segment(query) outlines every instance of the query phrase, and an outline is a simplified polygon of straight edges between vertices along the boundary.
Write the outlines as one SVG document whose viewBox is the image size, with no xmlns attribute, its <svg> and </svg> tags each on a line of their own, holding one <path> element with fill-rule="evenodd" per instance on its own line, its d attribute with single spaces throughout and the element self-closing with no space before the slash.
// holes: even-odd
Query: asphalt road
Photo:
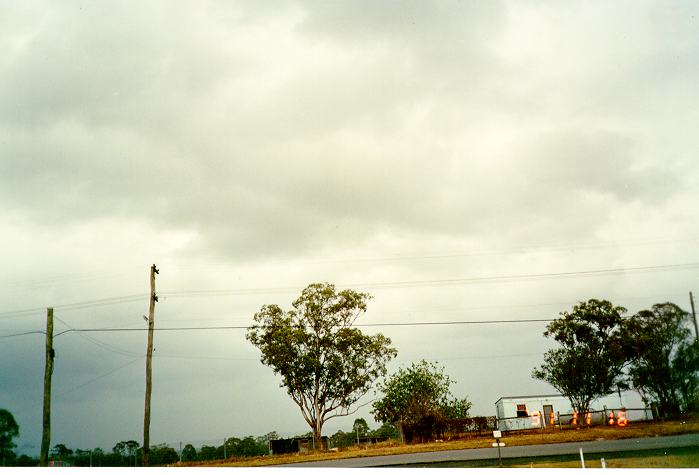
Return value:
<svg viewBox="0 0 699 475">
<path fill-rule="evenodd" d="M 501 454 L 503 458 L 527 457 L 569 454 L 577 454 L 582 446 L 583 453 L 595 453 L 696 446 L 699 452 L 699 434 L 686 434 L 687 435 L 614 440 L 522 446 L 501 447 Z M 353 468 L 389 466 L 438 462 L 454 462 L 472 460 L 497 459 L 497 448 L 484 448 L 480 449 L 468 449 L 368 457 L 287 464 L 283 466 Z"/>
</svg>

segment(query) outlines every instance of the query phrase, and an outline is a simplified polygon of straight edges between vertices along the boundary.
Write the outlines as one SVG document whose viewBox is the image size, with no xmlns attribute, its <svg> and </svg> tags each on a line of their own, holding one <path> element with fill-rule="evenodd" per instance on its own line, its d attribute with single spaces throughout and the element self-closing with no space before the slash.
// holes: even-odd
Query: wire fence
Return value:
<svg viewBox="0 0 699 475">
<path fill-rule="evenodd" d="M 614 426 L 625 427 L 631 422 L 638 422 L 652 420 L 653 416 L 651 408 L 605 408 L 603 410 L 591 411 L 579 414 L 574 412 L 570 413 L 551 412 L 544 415 L 537 411 L 527 416 L 520 417 L 498 418 L 496 424 L 499 431 L 533 430 L 556 429 L 562 430 L 572 428 L 600 426 Z"/>
</svg>

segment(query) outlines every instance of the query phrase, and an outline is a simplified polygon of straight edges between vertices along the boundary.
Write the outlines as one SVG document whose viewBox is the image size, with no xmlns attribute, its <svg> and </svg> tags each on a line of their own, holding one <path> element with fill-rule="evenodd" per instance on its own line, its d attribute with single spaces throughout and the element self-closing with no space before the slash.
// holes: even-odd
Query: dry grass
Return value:
<svg viewBox="0 0 699 475">
<path fill-rule="evenodd" d="M 585 468 L 602 468 L 601 457 L 605 457 L 606 468 L 699 468 L 699 454 L 694 447 L 690 448 L 670 449 L 665 451 L 659 450 L 654 450 L 642 452 L 633 452 L 609 454 L 588 454 L 585 458 Z M 517 463 L 507 466 L 511 468 L 581 468 L 581 462 L 578 458 L 566 460 L 539 460 L 535 459 L 527 463 Z"/>
<path fill-rule="evenodd" d="M 302 454 L 291 454 L 221 460 L 214 461 L 182 464 L 189 466 L 260 466 L 361 457 L 404 454 L 409 453 L 491 447 L 493 440 L 491 436 L 484 436 L 448 441 L 406 445 L 393 442 L 388 442 L 365 448 L 352 447 L 335 452 L 317 452 Z M 699 417 L 685 421 L 651 422 L 631 424 L 625 428 L 613 427 L 601 427 L 574 429 L 550 429 L 508 433 L 500 440 L 509 446 L 513 446 L 616 439 L 673 435 L 699 432 Z"/>
</svg>

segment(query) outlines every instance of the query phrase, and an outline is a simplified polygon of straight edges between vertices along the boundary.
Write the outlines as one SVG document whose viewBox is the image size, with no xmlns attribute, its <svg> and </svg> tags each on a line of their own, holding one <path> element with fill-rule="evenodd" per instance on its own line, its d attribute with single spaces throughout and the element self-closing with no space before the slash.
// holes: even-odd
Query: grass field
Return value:
<svg viewBox="0 0 699 475">
<path fill-rule="evenodd" d="M 492 447 L 493 438 L 489 435 L 456 440 L 418 444 L 383 443 L 372 447 L 362 448 L 353 447 L 334 452 L 315 452 L 311 453 L 242 458 L 182 464 L 188 466 L 261 466 L 336 459 L 400 454 L 420 452 Z M 599 427 L 575 429 L 551 429 L 509 433 L 505 433 L 502 441 L 511 446 L 617 439 L 699 433 L 699 417 L 684 421 L 648 422 L 632 424 L 624 428 L 614 427 Z M 697 463 L 689 461 L 691 467 L 699 467 Z M 566 463 L 565 459 L 552 462 L 553 463 Z M 673 465 L 683 467 L 686 465 Z M 525 460 L 526 464 L 532 463 Z"/>
</svg>

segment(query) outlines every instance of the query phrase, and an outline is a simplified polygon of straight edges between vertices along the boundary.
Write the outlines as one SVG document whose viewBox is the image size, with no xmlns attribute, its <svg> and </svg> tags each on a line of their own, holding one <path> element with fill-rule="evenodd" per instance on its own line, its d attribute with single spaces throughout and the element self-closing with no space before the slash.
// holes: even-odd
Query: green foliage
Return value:
<svg viewBox="0 0 699 475">
<path fill-rule="evenodd" d="M 375 380 L 386 373 L 386 363 L 397 354 L 389 339 L 380 334 L 369 336 L 351 326 L 361 313 L 366 311 L 369 295 L 351 290 L 336 291 L 334 285 L 316 283 L 308 286 L 293 304 L 293 309 L 286 312 L 276 305 L 265 305 L 254 317 L 255 324 L 248 330 L 247 339 L 261 350 L 261 362 L 271 367 L 282 379 L 282 385 L 300 409 L 304 418 L 311 428 L 319 447 L 323 424 L 331 418 L 350 414 L 355 403 L 366 394 Z"/>
<path fill-rule="evenodd" d="M 182 461 L 184 462 L 189 461 L 193 461 L 197 459 L 197 452 L 193 445 L 191 444 L 186 444 L 182 450 Z"/>
<path fill-rule="evenodd" d="M 554 338 L 561 347 L 546 351 L 542 367 L 533 369 L 532 376 L 550 384 L 569 399 L 574 410 L 580 413 L 587 411 L 591 402 L 597 398 L 611 393 L 623 379 L 622 370 L 625 364 L 621 327 L 623 322 L 622 317 L 626 310 L 622 307 L 615 307 L 610 301 L 591 299 L 574 306 L 572 312 L 562 312 L 560 317 L 549 324 L 543 336 Z"/>
<path fill-rule="evenodd" d="M 136 452 L 139 447 L 139 443 L 133 439 L 128 441 L 120 441 L 113 447 L 112 452 L 122 457 L 132 457 Z"/>
<path fill-rule="evenodd" d="M 5 460 L 14 460 L 15 455 L 12 449 L 16 446 L 15 445 L 12 440 L 19 435 L 19 427 L 13 415 L 7 409 L 0 409 L 0 463 L 4 463 Z"/>
<path fill-rule="evenodd" d="M 199 452 L 199 460 L 212 460 L 217 459 L 217 447 L 203 445 Z"/>
<path fill-rule="evenodd" d="M 14 465 L 18 467 L 37 467 L 40 461 L 36 458 L 33 458 L 25 454 L 23 454 L 16 458 Z"/>
<path fill-rule="evenodd" d="M 351 446 L 356 445 L 356 435 L 352 432 L 346 432 L 339 430 L 330 437 L 330 445 L 333 447 L 337 447 L 342 448 Z"/>
<path fill-rule="evenodd" d="M 170 447 L 165 444 L 158 444 L 160 445 L 151 446 L 149 453 L 149 463 L 153 466 L 161 466 L 173 464 L 179 460 L 179 457 L 177 453 L 174 448 Z"/>
<path fill-rule="evenodd" d="M 360 437 L 366 436 L 369 432 L 369 426 L 364 418 L 356 418 L 353 424 L 352 430 Z"/>
<path fill-rule="evenodd" d="M 626 338 L 624 339 L 627 356 L 630 361 L 629 376 L 634 388 L 638 390 L 647 401 L 657 404 L 662 416 L 674 416 L 682 411 L 693 410 L 696 403 L 698 385 L 697 374 L 699 370 L 699 351 L 687 327 L 689 314 L 673 303 L 655 304 L 651 310 L 640 311 L 625 323 Z"/>
<path fill-rule="evenodd" d="M 471 408 L 472 404 L 467 398 L 457 399 L 458 398 L 453 398 L 444 405 L 441 408 L 442 415 L 446 418 L 451 419 L 464 419 L 469 417 L 469 412 Z"/>
<path fill-rule="evenodd" d="M 355 446 L 357 443 L 357 437 L 361 438 L 368 437 L 379 437 L 398 438 L 398 433 L 395 427 L 391 423 L 386 423 L 372 431 L 364 418 L 356 418 L 351 429 L 348 433 L 340 429 L 330 437 L 330 443 L 332 447 L 342 447 Z"/>
<path fill-rule="evenodd" d="M 56 444 L 50 451 L 50 456 L 55 457 L 61 460 L 68 460 L 73 454 L 73 450 L 68 448 L 63 444 Z"/>
<path fill-rule="evenodd" d="M 399 433 L 394 424 L 386 422 L 388 423 L 383 423 L 380 427 L 372 431 L 369 435 L 376 437 L 387 437 L 391 439 L 399 439 Z"/>
<path fill-rule="evenodd" d="M 449 389 L 452 382 L 448 376 L 444 374 L 443 369 L 438 367 L 434 364 L 423 360 L 418 363 L 414 363 L 407 369 L 401 368 L 377 388 L 384 394 L 383 398 L 374 402 L 372 413 L 378 422 L 402 423 L 413 424 L 428 415 L 436 413 L 449 402 Z"/>
<path fill-rule="evenodd" d="M 379 386 L 379 390 L 384 393 L 384 397 L 374 402 L 372 413 L 378 422 L 396 424 L 401 432 L 410 427 L 414 428 L 419 436 L 426 437 L 433 431 L 440 420 L 456 417 L 467 417 L 471 404 L 467 399 L 455 399 L 450 392 L 450 388 L 453 382 L 448 375 L 444 374 L 444 368 L 423 360 L 405 369 L 401 368 Z"/>
</svg>

